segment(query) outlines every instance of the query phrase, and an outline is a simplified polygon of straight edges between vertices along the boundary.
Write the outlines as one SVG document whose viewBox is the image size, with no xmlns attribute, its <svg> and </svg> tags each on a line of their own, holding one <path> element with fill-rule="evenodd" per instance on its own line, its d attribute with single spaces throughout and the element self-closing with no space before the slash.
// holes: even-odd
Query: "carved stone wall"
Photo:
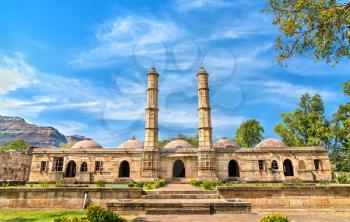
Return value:
<svg viewBox="0 0 350 222">
<path fill-rule="evenodd" d="M 31 162 L 32 156 L 27 154 L 23 152 L 7 151 L 0 151 L 0 181 L 27 181 L 29 177 L 31 165 Z"/>
</svg>

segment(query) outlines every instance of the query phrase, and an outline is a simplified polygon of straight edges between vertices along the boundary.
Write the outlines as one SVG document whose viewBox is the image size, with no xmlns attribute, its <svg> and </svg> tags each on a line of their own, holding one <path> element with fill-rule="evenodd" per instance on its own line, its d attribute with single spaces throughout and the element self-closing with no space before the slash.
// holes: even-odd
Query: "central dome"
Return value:
<svg viewBox="0 0 350 222">
<path fill-rule="evenodd" d="M 259 143 L 254 147 L 259 148 L 276 148 L 287 147 L 287 145 L 280 141 L 276 139 L 272 138 L 268 138 L 264 140 Z"/>
<path fill-rule="evenodd" d="M 117 147 L 117 148 L 124 149 L 143 149 L 143 144 L 142 142 L 138 140 L 133 136 L 132 138 L 124 142 Z"/>
<path fill-rule="evenodd" d="M 224 149 L 228 148 L 226 149 L 233 148 L 240 148 L 239 144 L 234 141 L 228 139 L 224 137 L 224 138 L 221 139 L 216 141 L 215 143 L 214 141 L 213 147 L 216 149 Z"/>
<path fill-rule="evenodd" d="M 85 139 L 74 144 L 71 148 L 74 149 L 89 149 L 98 148 L 102 148 L 102 146 L 94 141 L 93 140 L 86 138 L 88 139 Z"/>
<path fill-rule="evenodd" d="M 182 139 L 176 139 L 168 143 L 164 146 L 164 149 L 176 149 L 181 148 L 179 149 L 184 148 L 190 148 L 193 146 L 190 143 Z"/>
</svg>

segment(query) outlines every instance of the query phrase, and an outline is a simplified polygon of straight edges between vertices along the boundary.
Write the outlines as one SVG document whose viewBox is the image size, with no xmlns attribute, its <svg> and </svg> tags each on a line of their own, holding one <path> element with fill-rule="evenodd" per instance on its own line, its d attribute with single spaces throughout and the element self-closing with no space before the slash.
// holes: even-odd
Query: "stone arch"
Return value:
<svg viewBox="0 0 350 222">
<path fill-rule="evenodd" d="M 185 177 L 186 173 L 185 168 L 185 166 L 182 160 L 176 160 L 173 165 L 173 177 Z"/>
<path fill-rule="evenodd" d="M 68 162 L 66 169 L 65 177 L 75 177 L 76 173 L 76 163 L 72 160 Z"/>
<path fill-rule="evenodd" d="M 119 177 L 130 177 L 130 166 L 128 161 L 125 160 L 121 162 L 119 169 Z"/>
<path fill-rule="evenodd" d="M 287 159 L 286 160 L 285 159 L 283 163 L 283 167 L 284 175 L 287 176 L 294 176 L 293 165 L 291 160 Z"/>
<path fill-rule="evenodd" d="M 239 165 L 238 165 L 237 161 L 233 160 L 230 160 L 228 166 L 228 173 L 229 177 L 239 177 L 240 175 L 239 169 Z"/>
</svg>

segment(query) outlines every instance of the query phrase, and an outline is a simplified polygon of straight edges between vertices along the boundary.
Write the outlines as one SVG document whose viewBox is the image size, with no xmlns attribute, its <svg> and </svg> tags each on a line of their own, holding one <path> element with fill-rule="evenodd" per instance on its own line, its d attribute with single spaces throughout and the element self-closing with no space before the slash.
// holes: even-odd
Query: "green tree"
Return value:
<svg viewBox="0 0 350 222">
<path fill-rule="evenodd" d="M 341 58 L 350 58 L 350 32 L 349 28 L 350 20 L 350 3 L 345 4 L 340 0 L 269 0 L 269 6 L 264 10 L 268 13 L 274 13 L 273 23 L 279 27 L 280 33 L 275 42 L 275 47 L 278 53 L 278 61 L 281 65 L 284 60 L 291 57 L 296 54 L 306 54 L 311 56 L 315 61 L 324 60 L 328 63 L 337 64 Z"/>
<path fill-rule="evenodd" d="M 328 146 L 330 142 L 331 134 L 331 125 L 330 121 L 326 120 L 325 115 L 325 110 L 322 98 L 321 96 L 317 94 L 311 97 L 307 92 L 306 94 L 302 95 L 300 101 L 299 105 L 294 111 L 287 113 L 282 113 L 281 116 L 283 123 L 277 124 L 274 130 L 282 139 L 284 143 L 290 146 Z"/>
<path fill-rule="evenodd" d="M 182 134 L 178 134 L 176 138 L 171 138 L 160 140 L 159 140 L 158 144 L 159 142 L 159 147 L 164 147 L 165 145 L 173 140 L 178 139 L 182 139 L 186 141 L 192 145 L 194 147 L 198 147 L 199 141 L 199 139 L 198 134 L 191 136 L 186 135 Z"/>
<path fill-rule="evenodd" d="M 21 139 L 17 139 L 12 141 L 11 141 L 3 146 L 0 147 L 0 150 L 9 150 L 24 151 L 28 149 L 31 145 L 23 140 Z"/>
<path fill-rule="evenodd" d="M 70 148 L 78 141 L 71 140 L 71 141 L 66 142 L 68 143 L 60 143 L 59 147 L 62 148 Z"/>
<path fill-rule="evenodd" d="M 350 102 L 345 103 L 347 104 L 340 105 L 337 111 L 333 116 L 332 133 L 332 143 L 330 147 L 330 158 L 333 164 L 334 170 L 339 171 L 343 171 L 350 172 Z M 346 96 L 350 97 L 350 81 L 348 81 L 343 84 L 343 92 Z"/>
<path fill-rule="evenodd" d="M 263 137 L 262 134 L 264 131 L 263 127 L 261 125 L 258 121 L 254 119 L 250 119 L 242 123 L 238 129 L 237 130 L 234 139 L 240 146 L 245 147 L 253 147 L 258 143 L 260 142 Z"/>
</svg>

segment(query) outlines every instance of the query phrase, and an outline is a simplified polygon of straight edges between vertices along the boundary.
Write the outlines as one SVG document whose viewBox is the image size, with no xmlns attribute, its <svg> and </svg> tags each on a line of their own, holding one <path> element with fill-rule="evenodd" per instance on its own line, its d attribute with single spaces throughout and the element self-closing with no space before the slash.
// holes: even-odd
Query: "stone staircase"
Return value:
<svg viewBox="0 0 350 222">
<path fill-rule="evenodd" d="M 224 200 L 216 191 L 196 190 L 186 190 L 182 191 L 170 190 L 157 190 L 155 191 L 145 191 L 144 195 L 141 196 L 141 199 L 126 199 L 111 203 L 107 203 L 107 208 L 114 211 L 131 213 L 132 212 L 146 212 L 147 215 L 157 215 L 180 214 L 184 215 L 187 214 L 191 215 L 200 214 L 212 214 L 218 212 L 243 213 L 252 211 L 250 203 L 245 202 L 241 202 L 237 199 Z"/>
</svg>

